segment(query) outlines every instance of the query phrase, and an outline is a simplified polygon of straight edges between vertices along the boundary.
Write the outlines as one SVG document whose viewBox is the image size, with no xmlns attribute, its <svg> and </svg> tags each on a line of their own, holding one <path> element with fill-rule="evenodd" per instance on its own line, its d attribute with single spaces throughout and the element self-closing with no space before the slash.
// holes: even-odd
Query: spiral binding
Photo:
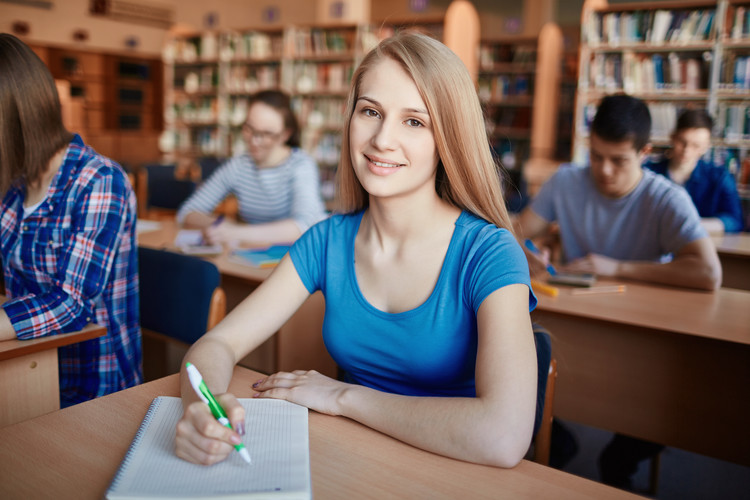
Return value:
<svg viewBox="0 0 750 500">
<path fill-rule="evenodd" d="M 131 444 L 126 453 L 120 466 L 107 491 L 107 496 L 117 488 L 119 482 L 127 469 L 140 442 L 154 414 L 162 401 L 162 397 L 156 397 L 151 403 L 147 412 Z"/>
</svg>

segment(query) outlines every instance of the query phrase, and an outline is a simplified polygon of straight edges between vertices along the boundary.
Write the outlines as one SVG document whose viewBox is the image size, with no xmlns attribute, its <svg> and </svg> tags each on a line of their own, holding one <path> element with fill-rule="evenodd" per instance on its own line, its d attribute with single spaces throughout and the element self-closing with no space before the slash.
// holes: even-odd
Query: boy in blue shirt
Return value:
<svg viewBox="0 0 750 500">
<path fill-rule="evenodd" d="M 704 109 L 689 109 L 682 112 L 678 118 L 675 129 L 671 137 L 672 145 L 671 151 L 660 159 L 647 161 L 644 166 L 668 178 L 686 189 L 698 211 L 703 225 L 709 233 L 740 232 L 743 228 L 743 219 L 742 208 L 734 178 L 727 169 L 716 165 L 703 158 L 711 144 L 712 119 Z"/>
</svg>

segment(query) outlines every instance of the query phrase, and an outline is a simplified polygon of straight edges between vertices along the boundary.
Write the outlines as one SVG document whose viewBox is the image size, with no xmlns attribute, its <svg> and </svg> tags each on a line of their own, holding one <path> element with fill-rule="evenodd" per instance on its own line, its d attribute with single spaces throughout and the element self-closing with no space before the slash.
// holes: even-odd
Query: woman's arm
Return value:
<svg viewBox="0 0 750 500">
<path fill-rule="evenodd" d="M 97 175 L 77 194 L 64 202 L 72 207 L 66 215 L 72 220 L 71 228 L 66 229 L 58 217 L 52 217 L 40 223 L 34 245 L 36 251 L 26 254 L 28 268 L 43 285 L 40 293 L 27 295 L 7 301 L 2 306 L 20 339 L 29 339 L 79 330 L 94 320 L 94 305 L 107 286 L 114 261 L 124 240 L 130 237 L 132 226 L 135 222 L 135 199 L 124 175 L 108 175 Z M 41 270 L 42 266 L 48 266 L 48 273 Z"/>
<path fill-rule="evenodd" d="M 275 374 L 254 384 L 259 397 L 269 397 L 289 400 L 320 412 L 348 417 L 414 446 L 439 454 L 467 461 L 503 467 L 513 467 L 522 459 L 530 444 L 535 412 L 537 370 L 535 348 L 528 309 L 529 289 L 524 285 L 509 285 L 493 292 L 484 301 L 478 310 L 478 351 L 475 376 L 477 397 L 473 398 L 416 397 L 396 395 L 333 380 L 313 371 Z"/>
<path fill-rule="evenodd" d="M 310 294 L 301 281 L 288 254 L 268 278 L 215 327 L 193 344 L 183 360 L 181 372 L 181 392 L 183 400 L 184 414 L 177 427 L 176 442 L 176 455 L 194 463 L 211 464 L 223 460 L 232 450 L 232 443 L 238 438 L 238 434 L 221 425 L 212 417 L 207 405 L 201 402 L 191 386 L 184 367 L 185 362 L 190 362 L 198 368 L 211 391 L 217 395 L 235 430 L 241 431 L 244 426 L 244 411 L 233 396 L 226 393 L 235 364 L 276 332 L 302 304 Z"/>
<path fill-rule="evenodd" d="M 286 243 L 295 241 L 302 233 L 296 222 L 292 219 L 284 219 L 271 222 L 258 224 L 245 224 L 229 221 L 225 221 L 215 227 L 210 225 L 205 228 L 205 233 L 209 242 L 214 243 L 219 243 L 231 241 L 241 242 L 250 244 L 267 243 Z"/>
</svg>

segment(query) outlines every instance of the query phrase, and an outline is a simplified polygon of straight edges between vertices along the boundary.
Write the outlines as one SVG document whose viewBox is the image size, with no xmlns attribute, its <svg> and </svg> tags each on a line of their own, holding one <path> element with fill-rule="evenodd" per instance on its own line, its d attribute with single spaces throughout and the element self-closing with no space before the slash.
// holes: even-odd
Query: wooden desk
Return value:
<svg viewBox="0 0 750 500">
<path fill-rule="evenodd" d="M 322 294 L 318 291 L 308 299 L 285 325 L 269 340 L 240 362 L 240 364 L 266 373 L 272 373 L 278 370 L 315 369 L 329 376 L 337 377 L 337 366 L 328 353 L 322 340 L 322 328 L 325 306 Z M 230 311 L 271 274 L 272 269 L 263 269 L 239 263 L 231 259 L 229 250 L 225 250 L 222 255 L 205 258 L 217 266 L 222 276 L 221 285 L 227 295 L 227 311 Z M 175 220 L 160 220 L 160 230 L 138 233 L 139 245 L 151 248 L 177 250 L 173 244 L 179 228 Z"/>
<path fill-rule="evenodd" d="M 657 442 L 750 466 L 750 388 L 750 292 L 725 288 L 711 293 L 627 282 L 627 291 L 620 294 L 572 295 L 566 287 L 554 298 L 540 294 L 538 307 L 532 314 L 532 319 L 551 330 L 552 352 L 558 363 L 554 413 L 561 418 Z"/>
<path fill-rule="evenodd" d="M 309 412 L 309 427 L 312 489 L 314 499 L 391 498 L 439 498 L 587 499 L 614 499 L 637 498 L 632 494 L 527 461 L 510 470 L 477 465 L 450 459 L 422 451 L 347 419 Z M 156 395 L 179 395 L 177 374 L 14 425 L 0 430 L 0 498 L 99 499 L 103 497 L 151 401 Z M 230 388 L 240 397 L 250 397 L 249 387 L 260 375 L 238 366 Z"/>
<path fill-rule="evenodd" d="M 744 290 L 750 290 L 750 233 L 738 233 L 734 234 L 727 234 L 711 237 L 717 248 L 718 254 L 722 265 L 723 275 L 723 287 L 743 289 Z"/>
<path fill-rule="evenodd" d="M 58 358 L 57 348 L 106 335 L 106 327 L 90 324 L 80 331 L 28 340 L 15 340 L 0 341 L 0 427 L 18 422 L 60 409 Z M 0 297 L 0 302 L 4 301 L 5 297 Z"/>
</svg>

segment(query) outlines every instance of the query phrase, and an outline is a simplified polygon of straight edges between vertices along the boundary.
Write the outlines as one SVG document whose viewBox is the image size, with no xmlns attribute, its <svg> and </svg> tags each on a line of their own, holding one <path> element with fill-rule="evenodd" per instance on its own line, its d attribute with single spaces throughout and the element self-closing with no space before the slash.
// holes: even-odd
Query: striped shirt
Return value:
<svg viewBox="0 0 750 500">
<path fill-rule="evenodd" d="M 90 322 L 107 326 L 107 335 L 58 349 L 61 407 L 67 406 L 136 385 L 142 381 L 136 234 L 136 207 L 135 196 L 124 172 L 116 163 L 99 155 L 76 135 L 66 151 L 65 159 L 50 186 L 45 199 L 31 212 L 24 214 L 25 187 L 17 181 L 3 197 L 0 207 L 0 242 L 6 291 L 9 300 L 2 305 L 20 340 L 29 339 L 79 330 Z"/>
<path fill-rule="evenodd" d="M 247 153 L 230 159 L 217 169 L 180 208 L 177 215 L 178 222 L 182 223 L 187 213 L 196 212 L 210 214 L 223 199 L 232 194 L 238 199 L 240 220 L 250 224 L 265 223 L 292 218 L 302 232 L 327 216 L 320 194 L 319 170 L 313 158 L 300 149 L 294 148 L 285 162 L 273 168 L 257 168 L 252 159 Z"/>
</svg>

